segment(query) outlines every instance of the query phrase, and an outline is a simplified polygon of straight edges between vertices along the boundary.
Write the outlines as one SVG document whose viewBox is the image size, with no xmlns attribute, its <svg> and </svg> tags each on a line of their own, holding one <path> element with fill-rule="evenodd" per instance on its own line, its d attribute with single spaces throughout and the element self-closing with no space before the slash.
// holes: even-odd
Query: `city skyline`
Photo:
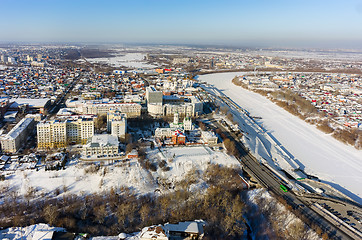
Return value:
<svg viewBox="0 0 362 240">
<path fill-rule="evenodd" d="M 259 1 L 255 2 L 239 1 L 199 1 L 195 2 L 187 1 L 180 2 L 139 0 L 135 1 L 107 1 L 102 4 L 96 1 L 9 1 L 5 0 L 1 3 L 3 11 L 0 22 L 1 31 L 0 36 L 0 42 L 70 42 L 103 43 L 101 42 L 176 44 L 206 44 L 260 47 L 315 47 L 338 48 L 362 48 L 362 28 L 360 24 L 362 20 L 362 3 L 352 0 L 347 2 L 341 1 L 302 1 L 298 2 L 284 1 Z"/>
</svg>

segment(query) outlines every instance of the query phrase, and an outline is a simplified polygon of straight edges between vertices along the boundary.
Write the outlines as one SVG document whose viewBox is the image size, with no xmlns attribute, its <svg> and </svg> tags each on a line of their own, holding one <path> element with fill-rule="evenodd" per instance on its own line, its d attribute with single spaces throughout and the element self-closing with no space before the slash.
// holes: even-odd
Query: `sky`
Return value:
<svg viewBox="0 0 362 240">
<path fill-rule="evenodd" d="M 354 0 L 249 0 L 138 0 L 120 1 L 110 0 L 97 1 L 89 0 L 0 0 L 0 42 L 41 42 L 134 43 L 189 44 L 229 45 L 251 47 L 316 47 L 339 48 L 362 48 L 362 0 Z"/>
</svg>

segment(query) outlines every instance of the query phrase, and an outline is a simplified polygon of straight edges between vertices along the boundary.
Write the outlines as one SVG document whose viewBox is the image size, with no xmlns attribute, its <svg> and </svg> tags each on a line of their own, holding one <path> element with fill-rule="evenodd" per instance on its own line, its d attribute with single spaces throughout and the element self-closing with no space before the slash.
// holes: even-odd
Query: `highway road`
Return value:
<svg viewBox="0 0 362 240">
<path fill-rule="evenodd" d="M 238 148 L 241 154 L 239 161 L 243 166 L 244 170 L 248 173 L 264 187 L 275 194 L 284 198 L 287 202 L 290 205 L 295 209 L 297 209 L 312 222 L 320 226 L 323 231 L 326 232 L 335 239 L 362 239 L 358 234 L 347 227 L 341 225 L 338 221 L 327 216 L 325 212 L 311 204 L 312 203 L 302 196 L 298 196 L 291 191 L 285 192 L 280 189 L 280 185 L 282 184 L 286 186 L 287 184 L 275 174 L 266 166 L 258 162 L 255 157 L 248 152 L 243 144 L 233 132 L 230 132 L 215 120 L 209 117 L 209 121 L 225 133 L 228 133 L 231 138 L 235 140 L 237 148 Z M 234 104 L 230 99 L 221 97 L 216 95 L 212 92 L 208 92 L 211 94 L 219 101 L 226 103 L 231 109 L 239 111 L 241 109 L 235 109 Z"/>
</svg>

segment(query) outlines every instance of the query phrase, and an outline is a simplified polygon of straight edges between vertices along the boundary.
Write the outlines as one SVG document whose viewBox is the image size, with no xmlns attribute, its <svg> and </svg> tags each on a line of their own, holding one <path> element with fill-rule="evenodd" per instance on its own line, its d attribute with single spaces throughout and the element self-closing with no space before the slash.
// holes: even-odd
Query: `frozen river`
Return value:
<svg viewBox="0 0 362 240">
<path fill-rule="evenodd" d="M 300 166 L 306 173 L 317 176 L 324 182 L 336 188 L 358 202 L 362 204 L 362 151 L 359 151 L 352 146 L 348 146 L 336 140 L 332 137 L 320 131 L 314 126 L 307 123 L 276 105 L 263 96 L 234 85 L 231 81 L 237 75 L 241 75 L 244 73 L 219 73 L 199 76 L 200 81 L 205 81 L 213 85 L 233 100 L 240 106 L 249 111 L 251 115 L 261 117 L 261 122 L 266 129 L 298 160 Z"/>
</svg>

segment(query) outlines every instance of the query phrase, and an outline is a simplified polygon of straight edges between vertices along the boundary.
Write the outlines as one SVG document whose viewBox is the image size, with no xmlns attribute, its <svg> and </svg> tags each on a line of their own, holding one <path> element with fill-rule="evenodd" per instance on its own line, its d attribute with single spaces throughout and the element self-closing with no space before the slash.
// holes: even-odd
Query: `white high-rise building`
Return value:
<svg viewBox="0 0 362 240">
<path fill-rule="evenodd" d="M 111 135 L 116 136 L 119 138 L 125 136 L 127 127 L 127 115 L 118 111 L 112 111 L 107 114 L 107 131 L 111 133 Z"/>
</svg>

